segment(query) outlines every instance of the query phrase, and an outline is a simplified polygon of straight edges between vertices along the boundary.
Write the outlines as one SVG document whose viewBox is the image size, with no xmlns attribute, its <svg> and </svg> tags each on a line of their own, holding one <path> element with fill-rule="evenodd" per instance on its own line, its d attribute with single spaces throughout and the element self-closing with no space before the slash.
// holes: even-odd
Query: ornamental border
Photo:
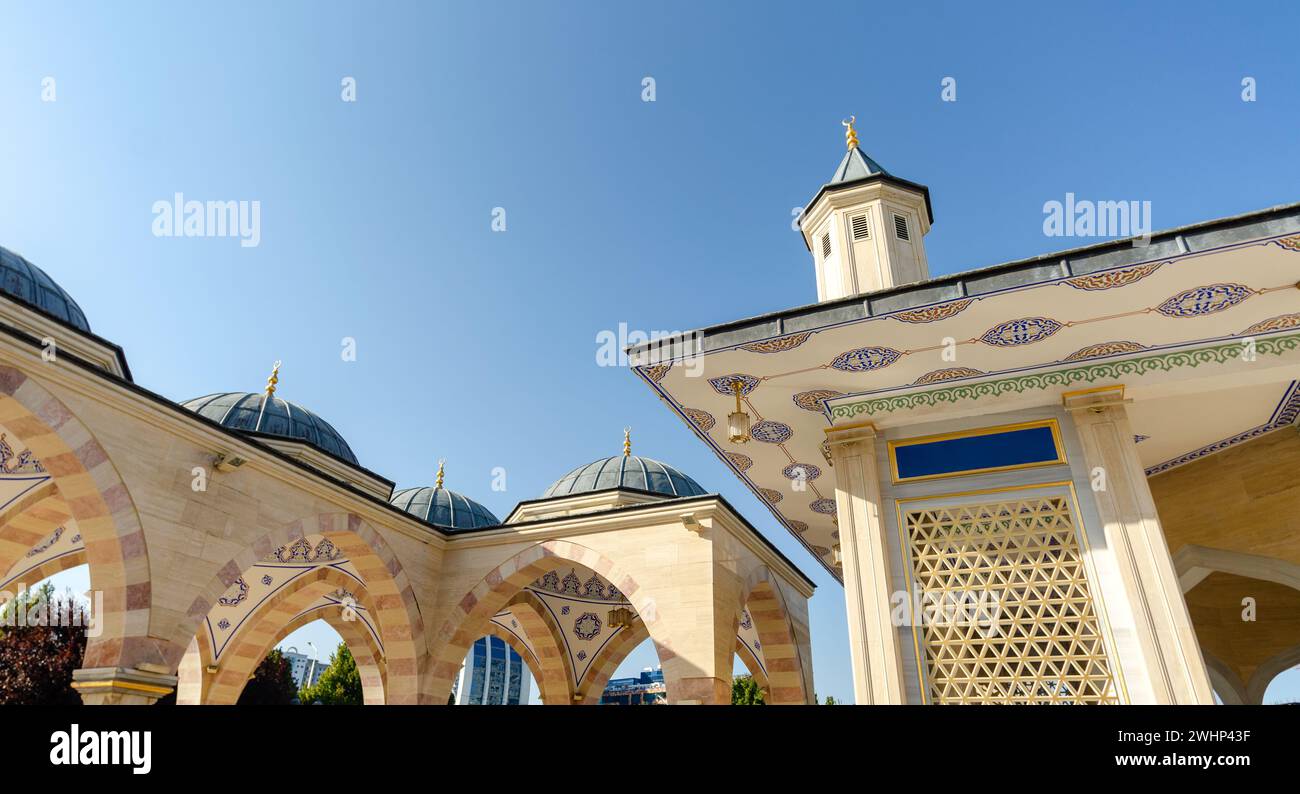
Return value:
<svg viewBox="0 0 1300 794">
<path fill-rule="evenodd" d="M 991 396 L 1045 389 L 1055 386 L 1067 387 L 1079 383 L 1092 383 L 1102 378 L 1121 379 L 1127 376 L 1138 376 L 1155 371 L 1165 371 L 1208 363 L 1220 364 L 1241 359 L 1241 342 L 1234 341 L 1210 347 L 1170 352 L 1109 362 L 1102 362 L 1049 372 L 1030 374 L 972 384 L 965 384 L 895 396 L 869 399 L 835 406 L 830 411 L 831 418 L 849 418 L 924 407 L 932 407 Z M 1300 334 L 1255 339 L 1255 355 L 1281 355 L 1300 347 Z"/>
</svg>

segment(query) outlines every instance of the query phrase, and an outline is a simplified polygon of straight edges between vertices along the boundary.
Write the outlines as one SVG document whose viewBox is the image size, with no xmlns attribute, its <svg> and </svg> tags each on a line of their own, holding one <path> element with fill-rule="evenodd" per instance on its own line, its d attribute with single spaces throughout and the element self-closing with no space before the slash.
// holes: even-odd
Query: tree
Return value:
<svg viewBox="0 0 1300 794">
<path fill-rule="evenodd" d="M 733 684 L 731 701 L 732 705 L 765 705 L 765 697 L 762 689 L 750 674 L 733 678 Z"/>
<path fill-rule="evenodd" d="M 0 609 L 0 705 L 81 705 L 80 695 L 71 687 L 73 671 L 81 666 L 87 642 L 88 612 L 69 597 L 55 598 L 53 586 L 47 582 L 35 591 L 25 591 Z"/>
<path fill-rule="evenodd" d="M 353 656 L 345 643 L 341 642 L 331 657 L 330 663 L 314 686 L 304 687 L 300 693 L 300 699 L 303 704 L 342 705 L 363 705 L 364 699 L 360 675 Z"/>
<path fill-rule="evenodd" d="M 238 705 L 291 705 L 297 694 L 289 663 L 278 649 L 273 649 L 259 664 L 245 686 L 237 701 Z"/>
</svg>

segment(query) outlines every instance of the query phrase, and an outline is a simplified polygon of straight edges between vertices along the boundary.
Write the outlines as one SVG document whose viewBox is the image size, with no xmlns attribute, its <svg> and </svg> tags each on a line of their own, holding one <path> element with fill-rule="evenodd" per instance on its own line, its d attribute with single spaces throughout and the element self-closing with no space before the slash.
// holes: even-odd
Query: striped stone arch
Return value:
<svg viewBox="0 0 1300 794">
<path fill-rule="evenodd" d="M 428 689 L 433 694 L 433 702 L 447 703 L 454 680 L 473 642 L 487 633 L 492 616 L 501 611 L 517 593 L 554 567 L 557 559 L 586 566 L 618 587 L 630 602 L 661 648 L 671 647 L 671 639 L 663 635 L 665 630 L 652 603 L 648 601 L 631 575 L 598 552 L 576 543 L 556 540 L 542 542 L 529 547 L 503 562 L 492 570 L 459 601 L 433 639 Z"/>
<path fill-rule="evenodd" d="M 101 633 L 89 641 L 83 662 L 83 668 L 134 668 L 141 664 L 172 665 L 185 650 L 149 633 L 152 598 L 148 555 L 144 532 L 132 498 L 105 450 L 71 410 L 37 381 L 13 367 L 0 364 L 0 422 L 43 463 L 83 537 L 92 590 L 102 593 Z"/>
<path fill-rule="evenodd" d="M 582 705 L 599 705 L 605 689 L 614 673 L 632 651 L 643 643 L 650 635 L 643 622 L 638 620 L 627 630 L 621 632 L 603 648 L 601 652 L 589 667 L 579 692 Z M 666 698 L 671 694 L 666 691 L 672 688 L 672 683 L 665 676 Z M 662 655 L 662 651 L 656 642 L 656 651 Z"/>
<path fill-rule="evenodd" d="M 770 683 L 766 671 L 753 653 L 738 637 L 735 650 L 736 656 L 740 658 L 746 669 L 757 684 L 764 692 L 770 694 Z"/>
<path fill-rule="evenodd" d="M 804 648 L 810 647 L 808 627 L 797 623 L 790 612 L 781 581 L 764 564 L 754 568 L 747 576 L 744 587 L 744 597 L 736 612 L 736 626 L 739 626 L 741 611 L 747 608 L 753 621 L 761 643 L 766 670 L 766 702 L 773 705 L 804 705 L 813 703 L 811 660 L 804 658 Z M 752 672 L 759 665 L 753 664 L 742 655 L 742 659 Z"/>
<path fill-rule="evenodd" d="M 533 647 L 533 651 L 515 649 L 520 656 L 526 659 L 532 658 L 530 669 L 537 684 L 544 705 L 564 705 L 572 703 L 575 688 L 572 668 L 562 641 L 562 630 L 556 623 L 551 613 L 531 591 L 524 589 L 515 594 L 507 605 L 520 624 Z M 502 627 L 493 632 L 514 647 L 518 642 Z"/>
<path fill-rule="evenodd" d="M 401 705 L 431 702 L 421 694 L 420 683 L 427 663 L 424 626 L 412 587 L 398 558 L 379 532 L 353 513 L 331 513 L 308 517 L 266 533 L 229 560 L 194 600 L 183 619 L 178 621 L 172 634 L 173 644 L 183 642 L 182 651 L 197 633 L 200 622 L 206 617 L 222 595 L 247 569 L 279 548 L 308 535 L 322 535 L 343 551 L 364 582 L 371 599 L 370 605 L 385 647 L 387 679 L 385 703 Z M 174 669 L 181 661 L 182 653 L 169 660 Z"/>
</svg>

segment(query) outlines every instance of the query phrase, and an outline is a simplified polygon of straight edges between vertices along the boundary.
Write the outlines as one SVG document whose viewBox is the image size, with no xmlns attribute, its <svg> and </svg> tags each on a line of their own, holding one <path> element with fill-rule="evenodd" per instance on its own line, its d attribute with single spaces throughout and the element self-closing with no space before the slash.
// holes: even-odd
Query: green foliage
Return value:
<svg viewBox="0 0 1300 794">
<path fill-rule="evenodd" d="M 291 705 L 297 694 L 288 661 L 278 649 L 273 649 L 259 664 L 247 683 L 238 700 L 238 705 Z"/>
<path fill-rule="evenodd" d="M 48 582 L 34 591 L 26 591 L 0 609 L 0 705 L 81 705 L 80 695 L 71 687 L 73 671 L 80 667 L 87 643 L 87 613 L 69 597 L 55 599 L 53 586 Z"/>
<path fill-rule="evenodd" d="M 823 705 L 839 705 L 839 702 L 832 696 L 827 696 L 824 701 Z"/>
<path fill-rule="evenodd" d="M 733 684 L 731 700 L 732 705 L 765 705 L 765 697 L 761 688 L 750 674 L 733 678 Z"/>
<path fill-rule="evenodd" d="M 343 705 L 363 705 L 364 701 L 360 675 L 354 659 L 346 644 L 341 642 L 330 659 L 330 663 L 316 684 L 302 689 L 299 696 L 302 704 Z"/>
</svg>

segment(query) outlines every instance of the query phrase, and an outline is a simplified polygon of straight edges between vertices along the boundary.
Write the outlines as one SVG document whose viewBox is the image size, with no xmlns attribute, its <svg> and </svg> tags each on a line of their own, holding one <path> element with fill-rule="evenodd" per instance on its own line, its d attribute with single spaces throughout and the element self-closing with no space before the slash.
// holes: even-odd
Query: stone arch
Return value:
<svg viewBox="0 0 1300 794">
<path fill-rule="evenodd" d="M 299 620 L 307 610 L 322 597 L 340 588 L 347 588 L 356 595 L 358 604 L 374 604 L 369 594 L 348 575 L 331 567 L 325 566 L 316 568 L 281 590 L 261 605 L 228 643 L 219 661 L 219 669 L 207 692 L 205 702 L 216 705 L 228 705 L 236 703 L 246 684 L 258 665 L 275 644 L 293 629 L 306 624 Z M 310 622 L 323 617 L 313 613 Z"/>
<path fill-rule="evenodd" d="M 1278 558 L 1191 544 L 1185 544 L 1172 556 L 1183 593 L 1187 593 L 1210 574 L 1216 571 L 1276 583 L 1300 590 L 1300 564 Z"/>
<path fill-rule="evenodd" d="M 49 473 L 84 539 L 92 589 L 102 594 L 101 634 L 88 642 L 82 668 L 135 668 L 142 664 L 170 666 L 183 652 L 184 646 L 173 648 L 169 642 L 149 635 L 152 600 L 149 560 L 144 532 L 131 496 L 106 451 L 67 406 L 35 380 L 11 366 L 0 366 L 0 423 L 21 440 Z"/>
<path fill-rule="evenodd" d="M 604 691 L 614 673 L 632 651 L 651 636 L 643 621 L 638 620 L 627 630 L 620 632 L 603 650 L 589 668 L 579 692 L 581 698 L 580 703 L 584 705 L 599 705 Z M 663 649 L 655 642 L 657 652 L 662 660 Z M 670 686 L 665 678 L 666 687 Z"/>
<path fill-rule="evenodd" d="M 804 705 L 812 703 L 811 679 L 812 671 L 803 649 L 807 646 L 807 628 L 796 625 L 788 607 L 788 602 L 780 581 L 765 564 L 754 568 L 746 578 L 742 603 L 736 609 L 736 626 L 739 626 L 741 610 L 748 609 L 762 644 L 765 670 L 767 703 L 774 705 Z M 756 662 L 751 665 L 742 654 L 742 660 L 752 672 L 759 667 Z"/>
<path fill-rule="evenodd" d="M 573 695 L 576 690 L 573 673 L 561 640 L 562 631 L 549 612 L 532 592 L 525 589 L 515 594 L 506 605 L 519 622 L 532 646 L 532 653 L 516 650 L 524 658 L 533 657 L 536 667 L 530 665 L 544 705 L 566 705 L 572 703 Z M 509 642 L 505 635 L 511 633 L 501 628 L 497 635 Z"/>
<path fill-rule="evenodd" d="M 421 691 L 420 683 L 427 659 L 423 621 L 410 583 L 397 557 L 380 533 L 353 513 L 328 513 L 309 517 L 277 528 L 256 539 L 225 564 L 194 600 L 183 619 L 177 623 L 172 636 L 188 642 L 221 596 L 247 569 L 279 548 L 307 535 L 321 534 L 343 551 L 359 574 L 372 598 L 373 613 L 384 645 L 387 675 L 386 703 L 399 705 L 431 702 Z M 180 663 L 181 654 L 169 661 L 174 667 Z"/>
<path fill-rule="evenodd" d="M 554 540 L 541 542 L 525 548 L 490 571 L 458 602 L 434 639 L 429 689 L 435 702 L 447 703 L 453 681 L 470 646 L 477 638 L 487 633 L 487 624 L 517 593 L 548 571 L 557 559 L 588 567 L 618 587 L 631 604 L 649 633 L 655 637 L 663 663 L 668 663 L 663 648 L 670 647 L 661 621 L 653 604 L 640 589 L 635 579 L 624 569 L 594 550 L 573 542 Z"/>
<path fill-rule="evenodd" d="M 1218 694 L 1224 705 L 1244 705 L 1249 701 L 1245 686 L 1236 674 L 1225 664 L 1202 647 L 1201 651 L 1213 689 Z"/>
<path fill-rule="evenodd" d="M 1252 675 L 1250 680 L 1246 685 L 1246 703 L 1256 705 L 1262 704 L 1268 687 L 1279 674 L 1300 664 L 1300 643 L 1289 648 L 1271 657 L 1260 665 Z"/>
<path fill-rule="evenodd" d="M 735 653 L 758 685 L 764 692 L 766 696 L 770 696 L 770 682 L 766 672 L 756 657 L 746 645 L 738 639 L 736 645 Z"/>
<path fill-rule="evenodd" d="M 382 650 L 359 622 L 346 620 L 338 610 L 323 606 L 305 612 L 285 626 L 274 636 L 267 650 L 276 646 L 296 630 L 317 621 L 324 621 L 339 634 L 355 660 L 362 683 L 364 705 L 385 705 L 385 688 Z"/>
</svg>

